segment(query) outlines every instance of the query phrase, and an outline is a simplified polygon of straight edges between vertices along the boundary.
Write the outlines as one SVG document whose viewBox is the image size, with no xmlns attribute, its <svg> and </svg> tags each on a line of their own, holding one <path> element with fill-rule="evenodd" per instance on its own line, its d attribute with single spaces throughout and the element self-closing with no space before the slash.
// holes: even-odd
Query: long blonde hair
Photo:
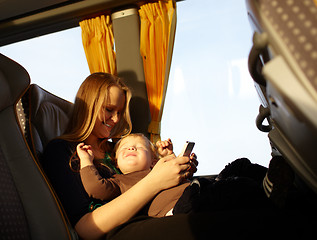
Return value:
<svg viewBox="0 0 317 240">
<path fill-rule="evenodd" d="M 114 138 L 118 138 L 127 135 L 131 132 L 132 126 L 129 109 L 129 104 L 131 97 L 131 92 L 127 86 L 123 83 L 121 79 L 111 74 L 98 72 L 89 75 L 81 85 L 77 93 L 72 114 L 65 132 L 60 138 L 72 142 L 82 142 L 86 140 L 93 130 L 99 112 L 104 104 L 107 100 L 110 87 L 115 86 L 119 87 L 124 93 L 126 101 L 125 104 L 125 108 L 119 121 L 114 128 L 113 128 L 109 137 Z"/>
</svg>

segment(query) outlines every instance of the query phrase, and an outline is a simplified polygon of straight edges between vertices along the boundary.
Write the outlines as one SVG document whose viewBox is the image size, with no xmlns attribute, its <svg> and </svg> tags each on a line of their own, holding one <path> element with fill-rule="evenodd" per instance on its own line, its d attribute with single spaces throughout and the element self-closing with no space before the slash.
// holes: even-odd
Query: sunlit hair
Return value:
<svg viewBox="0 0 317 240">
<path fill-rule="evenodd" d="M 80 87 L 77 93 L 71 117 L 67 128 L 64 135 L 61 138 L 71 142 L 84 142 L 92 132 L 99 112 L 107 102 L 109 95 L 109 91 L 110 87 L 115 86 L 119 87 L 124 93 L 126 99 L 124 109 L 118 123 L 115 126 L 112 130 L 109 138 L 118 138 L 127 135 L 131 132 L 132 126 L 129 109 L 129 104 L 131 97 L 131 93 L 128 87 L 122 82 L 120 78 L 108 73 L 94 73 L 87 77 Z"/>
<path fill-rule="evenodd" d="M 149 147 L 150 147 L 151 155 L 152 160 L 157 160 L 159 159 L 157 150 L 153 143 L 143 134 L 141 133 L 132 133 L 130 134 L 125 136 L 118 141 L 115 146 L 114 149 L 112 156 L 114 163 L 117 163 L 117 158 L 116 154 L 122 142 L 125 138 L 132 137 L 138 137 L 142 138 L 147 142 Z"/>
</svg>

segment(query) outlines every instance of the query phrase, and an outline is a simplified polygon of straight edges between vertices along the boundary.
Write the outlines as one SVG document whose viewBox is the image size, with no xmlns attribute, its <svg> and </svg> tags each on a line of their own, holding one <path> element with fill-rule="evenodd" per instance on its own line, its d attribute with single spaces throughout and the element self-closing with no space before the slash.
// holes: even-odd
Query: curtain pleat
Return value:
<svg viewBox="0 0 317 240">
<path fill-rule="evenodd" d="M 174 41 L 176 22 L 176 5 L 174 1 L 170 0 L 168 1 L 160 1 L 143 5 L 140 8 L 139 13 L 141 21 L 140 46 L 140 52 L 143 59 L 144 71 L 151 116 L 151 120 L 148 130 L 151 135 L 151 141 L 155 142 L 160 139 L 160 125 L 166 92 L 170 67 L 172 53 Z"/>
<path fill-rule="evenodd" d="M 114 40 L 112 28 L 112 24 L 109 16 L 102 16 L 91 19 L 84 20 L 80 22 L 80 24 L 82 31 L 82 40 L 84 49 L 90 72 L 92 73 L 97 72 L 105 72 L 113 74 L 116 74 L 116 57 L 114 49 Z"/>
</svg>

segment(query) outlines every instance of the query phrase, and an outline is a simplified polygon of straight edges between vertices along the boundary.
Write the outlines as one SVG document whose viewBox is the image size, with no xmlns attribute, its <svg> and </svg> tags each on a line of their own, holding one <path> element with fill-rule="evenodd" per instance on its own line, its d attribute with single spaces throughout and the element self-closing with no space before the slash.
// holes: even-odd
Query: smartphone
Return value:
<svg viewBox="0 0 317 240">
<path fill-rule="evenodd" d="M 194 147 L 195 143 L 195 142 L 186 141 L 186 142 L 182 150 L 180 155 L 178 156 L 187 156 L 189 157 Z"/>
</svg>

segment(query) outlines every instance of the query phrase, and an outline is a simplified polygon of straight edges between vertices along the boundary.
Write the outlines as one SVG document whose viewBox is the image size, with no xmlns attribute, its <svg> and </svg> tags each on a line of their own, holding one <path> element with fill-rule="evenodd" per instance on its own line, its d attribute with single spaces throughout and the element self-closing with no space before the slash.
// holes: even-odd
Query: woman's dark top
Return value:
<svg viewBox="0 0 317 240">
<path fill-rule="evenodd" d="M 53 139 L 47 146 L 44 152 L 42 162 L 44 170 L 48 177 L 61 202 L 72 225 L 73 226 L 86 214 L 91 210 L 91 203 L 97 201 L 94 199 L 89 197 L 84 188 L 80 176 L 79 171 L 75 171 L 70 168 L 69 162 L 72 155 L 76 148 L 77 143 L 71 143 L 61 139 Z M 106 178 L 111 176 L 110 171 L 106 171 L 104 166 L 104 177 Z"/>
</svg>

